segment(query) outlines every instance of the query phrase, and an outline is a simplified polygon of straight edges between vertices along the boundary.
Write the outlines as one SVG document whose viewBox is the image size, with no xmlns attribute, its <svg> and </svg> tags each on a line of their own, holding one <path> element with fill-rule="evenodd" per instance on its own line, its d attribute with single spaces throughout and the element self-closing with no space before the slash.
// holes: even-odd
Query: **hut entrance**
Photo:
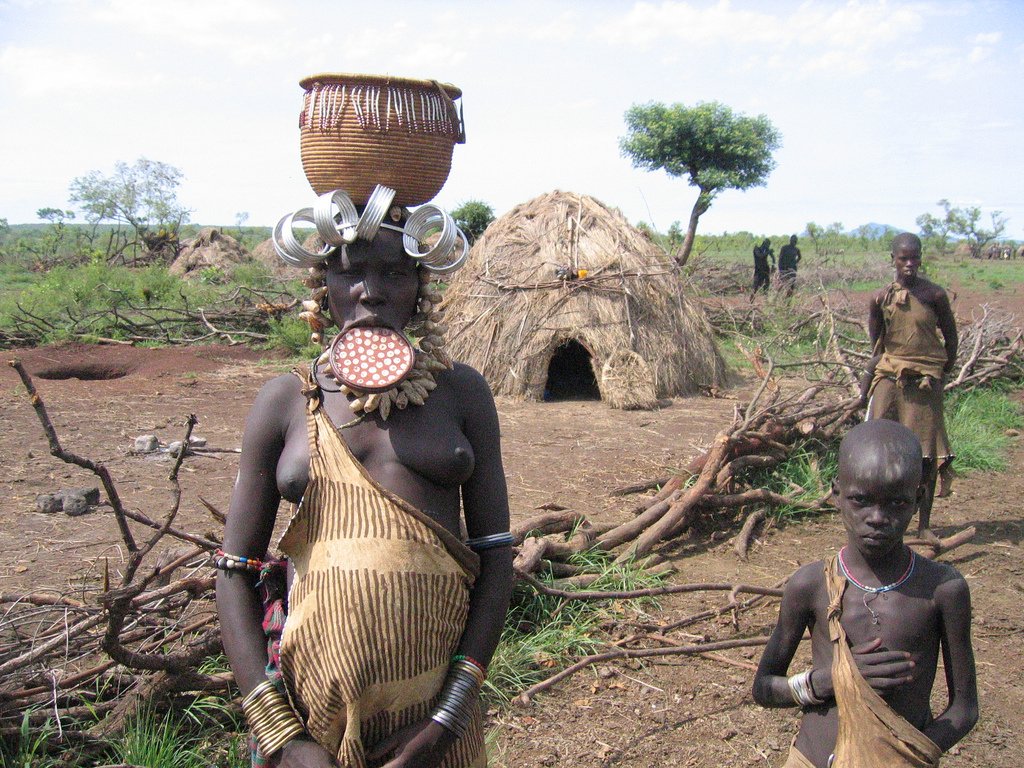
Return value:
<svg viewBox="0 0 1024 768">
<path fill-rule="evenodd" d="M 600 392 L 594 373 L 590 354 L 584 346 L 573 338 L 564 342 L 556 348 L 549 361 L 544 400 L 600 400 Z"/>
</svg>

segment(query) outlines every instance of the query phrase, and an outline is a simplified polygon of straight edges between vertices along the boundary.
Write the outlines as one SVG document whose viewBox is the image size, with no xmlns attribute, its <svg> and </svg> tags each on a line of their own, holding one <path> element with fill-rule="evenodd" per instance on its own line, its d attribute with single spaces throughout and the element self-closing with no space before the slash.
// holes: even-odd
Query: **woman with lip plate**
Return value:
<svg viewBox="0 0 1024 768">
<path fill-rule="evenodd" d="M 303 303 L 318 340 L 326 310 L 339 335 L 317 361 L 269 381 L 259 393 L 246 422 L 239 469 L 218 561 L 217 600 L 225 650 L 236 678 L 255 743 L 254 764 L 285 768 L 486 766 L 478 694 L 503 625 L 512 585 L 508 503 L 495 404 L 486 382 L 474 369 L 449 361 L 444 351 L 439 290 L 430 270 L 405 252 L 402 231 L 408 211 L 390 206 L 384 224 L 342 246 L 310 270 L 314 301 Z M 288 597 L 274 581 L 274 562 L 264 562 L 282 499 L 295 506 L 278 546 L 288 557 Z M 419 337 L 418 348 L 407 347 L 407 332 Z M 463 518 L 468 540 L 459 535 Z"/>
</svg>

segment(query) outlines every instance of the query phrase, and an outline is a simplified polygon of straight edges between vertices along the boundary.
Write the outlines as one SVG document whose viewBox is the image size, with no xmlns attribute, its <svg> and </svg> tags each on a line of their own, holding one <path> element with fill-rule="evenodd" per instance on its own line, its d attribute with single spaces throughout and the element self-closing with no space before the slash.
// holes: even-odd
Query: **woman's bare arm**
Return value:
<svg viewBox="0 0 1024 768">
<path fill-rule="evenodd" d="M 225 526 L 224 551 L 233 555 L 263 558 L 268 548 L 280 500 L 276 482 L 276 466 L 284 446 L 288 397 L 298 396 L 298 380 L 288 376 L 272 380 L 259 393 L 248 415 L 243 438 L 238 477 L 232 495 Z M 255 589 L 256 576 L 245 571 L 219 571 L 216 585 L 217 606 L 224 648 L 243 696 L 266 678 L 265 668 L 267 663 L 266 638 L 262 629 L 263 609 Z"/>
<path fill-rule="evenodd" d="M 459 365 L 456 374 L 465 414 L 463 429 L 473 448 L 475 459 L 474 472 L 462 488 L 463 505 L 468 533 L 470 538 L 508 531 L 510 526 L 507 489 L 501 454 L 498 416 L 490 389 L 481 375 L 471 368 Z M 458 651 L 470 656 L 487 665 L 499 641 L 512 591 L 512 555 L 510 546 L 486 550 L 480 553 L 480 574 L 470 595 L 470 608 L 466 627 Z"/>
</svg>

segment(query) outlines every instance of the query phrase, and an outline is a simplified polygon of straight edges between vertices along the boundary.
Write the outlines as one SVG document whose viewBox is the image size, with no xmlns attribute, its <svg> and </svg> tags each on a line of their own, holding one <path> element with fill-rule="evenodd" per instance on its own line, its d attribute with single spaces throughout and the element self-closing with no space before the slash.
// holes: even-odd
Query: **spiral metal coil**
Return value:
<svg viewBox="0 0 1024 768">
<path fill-rule="evenodd" d="M 468 254 L 468 242 L 463 232 L 459 229 L 450 215 L 434 205 L 424 205 L 414 211 L 405 224 L 403 236 L 403 244 L 407 254 L 435 273 L 446 274 L 454 271 L 462 266 Z M 425 244 L 432 234 L 438 236 L 435 243 L 423 250 Z M 461 241 L 461 251 L 456 252 Z"/>
<path fill-rule="evenodd" d="M 443 260 L 439 259 L 433 263 L 424 263 L 425 268 L 437 274 L 449 274 L 459 269 L 465 264 L 470 248 L 468 240 L 460 228 L 455 227 L 456 236 L 455 242 Z"/>
<path fill-rule="evenodd" d="M 308 223 L 315 224 L 313 211 L 312 207 L 306 207 L 285 216 L 278 222 L 273 231 L 273 244 L 276 252 L 280 258 L 290 265 L 296 267 L 311 267 L 320 263 L 336 249 L 328 244 L 319 252 L 313 252 L 304 248 L 295 237 L 293 229 L 294 221 L 303 221 Z"/>
<path fill-rule="evenodd" d="M 396 194 L 394 189 L 378 184 L 371 194 L 358 223 L 356 232 L 358 237 L 371 242 L 376 235 L 381 223 L 389 210 Z"/>
<path fill-rule="evenodd" d="M 347 193 L 340 189 L 320 195 L 315 206 L 303 208 L 282 218 L 273 229 L 273 243 L 276 253 L 288 264 L 295 267 L 311 267 L 320 264 L 338 248 L 342 248 L 358 239 L 372 241 L 381 227 L 402 233 L 405 252 L 426 269 L 437 274 L 448 274 L 462 267 L 468 257 L 469 241 L 450 215 L 434 205 L 421 205 L 409 217 L 402 228 L 384 222 L 396 193 L 393 189 L 378 184 L 360 216 Z M 326 246 L 319 252 L 307 251 L 295 237 L 293 229 L 295 221 L 313 223 Z"/>
<path fill-rule="evenodd" d="M 357 236 L 357 228 L 360 217 L 350 197 L 342 190 L 336 190 L 319 196 L 317 203 L 313 208 L 313 216 L 317 231 L 324 241 L 334 246 L 343 246 L 354 242 Z M 339 213 L 333 212 L 336 206 Z"/>
</svg>

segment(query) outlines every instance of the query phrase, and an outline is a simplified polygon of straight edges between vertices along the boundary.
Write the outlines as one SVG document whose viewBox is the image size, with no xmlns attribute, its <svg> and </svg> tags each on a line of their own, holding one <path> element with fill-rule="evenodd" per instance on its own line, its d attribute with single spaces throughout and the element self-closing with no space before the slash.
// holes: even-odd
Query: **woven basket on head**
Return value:
<svg viewBox="0 0 1024 768">
<path fill-rule="evenodd" d="M 365 204 L 377 183 L 397 190 L 394 204 L 410 206 L 429 202 L 440 191 L 449 174 L 454 143 L 464 143 L 462 116 L 453 101 L 461 97 L 461 89 L 434 81 L 355 74 L 319 74 L 302 79 L 299 84 L 306 90 L 300 119 L 302 164 L 307 178 L 314 191 L 320 194 L 336 189 L 344 189 L 356 205 Z"/>
</svg>

